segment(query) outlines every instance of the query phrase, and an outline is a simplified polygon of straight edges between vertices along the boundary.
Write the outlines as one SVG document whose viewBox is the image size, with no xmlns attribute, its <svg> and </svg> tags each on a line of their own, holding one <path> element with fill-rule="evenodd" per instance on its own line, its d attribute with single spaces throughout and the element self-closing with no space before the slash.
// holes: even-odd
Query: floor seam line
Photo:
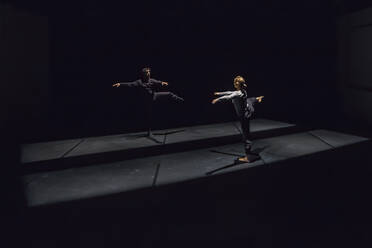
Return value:
<svg viewBox="0 0 372 248">
<path fill-rule="evenodd" d="M 160 168 L 161 162 L 158 162 L 156 166 L 156 168 L 154 177 L 152 185 L 152 187 L 156 187 L 157 180 Z"/>
<path fill-rule="evenodd" d="M 312 131 L 308 131 L 309 134 L 314 137 L 318 139 L 324 143 L 332 148 L 337 148 L 335 147 L 334 146 L 327 142 L 323 139 L 312 133 L 310 132 Z"/>
<path fill-rule="evenodd" d="M 70 149 L 64 153 L 61 157 L 62 158 L 64 158 L 66 156 L 81 144 L 85 139 L 81 139 L 81 141 L 79 142 Z"/>
</svg>

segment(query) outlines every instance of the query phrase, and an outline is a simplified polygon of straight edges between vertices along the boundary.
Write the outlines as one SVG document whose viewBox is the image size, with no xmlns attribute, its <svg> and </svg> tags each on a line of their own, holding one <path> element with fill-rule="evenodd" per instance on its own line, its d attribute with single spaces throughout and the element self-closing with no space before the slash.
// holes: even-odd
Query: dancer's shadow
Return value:
<svg viewBox="0 0 372 248">
<path fill-rule="evenodd" d="M 210 150 L 210 152 L 221 154 L 226 155 L 237 157 L 242 157 L 245 155 L 234 153 L 226 152 L 215 150 Z"/>
<path fill-rule="evenodd" d="M 181 130 L 177 130 L 169 131 L 161 133 L 162 132 L 153 133 L 153 135 L 167 135 L 174 134 L 186 131 L 186 129 L 179 129 Z"/>
<path fill-rule="evenodd" d="M 267 148 L 270 147 L 268 145 L 263 147 L 259 147 L 257 148 L 252 150 L 252 154 L 258 155 L 262 152 Z"/>
<path fill-rule="evenodd" d="M 153 135 L 163 135 L 163 141 L 161 143 L 164 145 L 166 142 L 166 138 L 167 140 L 168 135 L 174 134 L 182 132 L 183 132 L 187 129 L 179 129 L 181 130 L 176 130 L 164 132 L 163 133 L 159 132 L 153 133 Z M 153 139 L 156 143 L 157 139 L 153 136 L 150 138 Z"/>
<path fill-rule="evenodd" d="M 239 161 L 239 157 L 243 157 L 245 155 L 240 154 L 225 152 L 223 152 L 215 150 L 210 150 L 210 152 L 212 152 L 227 155 L 237 157 L 232 164 L 227 165 L 213 170 L 206 173 L 206 175 L 211 175 L 217 172 L 234 166 L 242 164 L 249 164 L 245 162 Z M 250 164 L 260 159 L 261 158 L 259 154 L 260 153 L 265 150 L 268 146 L 264 146 L 266 147 L 255 148 L 257 149 L 252 150 L 252 154 L 249 157 L 250 161 L 252 162 L 248 163 Z"/>
<path fill-rule="evenodd" d="M 166 136 L 169 135 L 183 132 L 187 129 L 179 129 L 181 130 L 176 130 L 164 132 L 163 133 L 157 132 L 158 133 L 153 133 L 150 135 L 147 133 L 131 134 L 124 136 L 126 139 L 130 140 L 134 140 L 142 138 L 146 138 L 158 144 L 165 144 Z M 161 141 L 154 137 L 154 135 L 163 135 L 163 141 Z"/>
<path fill-rule="evenodd" d="M 210 152 L 222 154 L 236 157 L 242 157 L 245 155 L 241 154 L 233 153 L 220 151 L 216 150 L 210 150 Z M 252 149 L 252 154 L 258 155 L 267 148 L 269 147 L 267 146 L 263 146 L 265 147 L 259 147 L 253 150 Z"/>
<path fill-rule="evenodd" d="M 132 134 L 124 136 L 124 138 L 131 141 L 131 140 L 135 140 L 139 139 L 144 138 L 148 139 L 158 144 L 163 144 L 164 142 L 157 139 L 152 135 L 150 135 L 147 133 L 141 133 L 139 134 Z"/>
<path fill-rule="evenodd" d="M 219 171 L 221 171 L 228 168 L 241 164 L 245 163 L 243 162 L 242 162 L 237 159 L 232 163 L 230 164 L 216 169 L 208 172 L 207 171 L 206 175 L 211 175 Z"/>
<path fill-rule="evenodd" d="M 144 138 L 148 136 L 146 133 L 141 133 L 137 134 L 130 134 L 123 136 L 125 138 L 129 140 L 133 140 L 141 138 Z"/>
</svg>

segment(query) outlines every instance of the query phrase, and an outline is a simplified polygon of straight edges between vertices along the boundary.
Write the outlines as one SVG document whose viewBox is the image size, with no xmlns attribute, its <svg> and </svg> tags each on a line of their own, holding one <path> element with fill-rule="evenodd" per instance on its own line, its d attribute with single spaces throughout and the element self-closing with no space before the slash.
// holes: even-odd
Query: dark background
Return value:
<svg viewBox="0 0 372 248">
<path fill-rule="evenodd" d="M 264 103 L 257 107 L 256 116 L 313 126 L 340 125 L 339 119 L 344 120 L 342 100 L 338 91 L 338 17 L 369 5 L 367 1 L 351 4 L 345 1 L 217 1 L 144 1 L 128 2 L 68 1 L 51 3 L 39 0 L 32 3 L 17 1 L 5 3 L 7 12 L 14 20 L 7 23 L 9 30 L 22 30 L 30 35 L 22 37 L 22 46 L 27 53 L 22 52 L 12 41 L 17 39 L 20 32 L 16 31 L 8 43 L 9 59 L 16 53 L 20 56 L 14 63 L 14 75 L 8 76 L 8 84 L 18 85 L 7 97 L 17 100 L 13 107 L 18 114 L 16 118 L 24 142 L 91 136 L 144 130 L 146 126 L 142 100 L 135 90 L 110 87 L 115 81 L 132 81 L 137 79 L 141 68 L 151 66 L 153 78 L 170 82 L 168 89 L 185 98 L 185 104 L 179 105 L 164 100 L 158 104 L 155 128 L 167 128 L 228 121 L 235 119 L 232 104 L 210 105 L 214 91 L 232 90 L 232 78 L 239 74 L 246 78 L 251 96 L 265 95 Z"/>
<path fill-rule="evenodd" d="M 355 30 L 363 30 L 368 35 L 372 34 L 370 15 L 358 13 L 371 5 L 370 1 L 324 0 L 300 1 L 289 0 L 275 1 L 214 1 L 210 0 L 176 1 L 79 1 L 9 0 L 0 2 L 0 102 L 1 146 L 6 148 L 0 157 L 2 168 L 2 207 L 6 209 L 2 223 L 8 239 L 22 241 L 20 228 L 25 228 L 21 209 L 25 204 L 19 177 L 19 143 L 118 133 L 143 130 L 145 126 L 141 100 L 136 97 L 136 92 L 112 88 L 111 84 L 118 80 L 126 81 L 135 80 L 141 67 L 152 66 L 154 78 L 171 82 L 169 89 L 187 99 L 183 106 L 162 102 L 155 127 L 162 128 L 228 121 L 235 119 L 231 104 L 211 106 L 213 91 L 232 89 L 232 78 L 238 74 L 246 78 L 252 95 L 266 95 L 264 103 L 257 108 L 257 116 L 317 127 L 335 129 L 372 127 L 372 86 L 371 74 L 359 75 L 353 63 L 358 57 L 350 59 L 353 49 L 371 51 L 370 43 L 357 43 L 365 36 L 355 35 Z M 316 183 L 315 192 L 328 199 L 323 187 L 341 187 L 338 197 L 349 204 L 350 223 L 355 223 L 355 235 L 358 241 L 359 226 L 370 226 L 364 215 L 371 209 L 362 202 L 368 192 L 368 170 L 349 169 L 358 155 L 345 151 L 350 158 L 344 162 L 341 174 L 354 176 L 344 178 L 335 184 L 328 183 L 329 172 L 322 174 L 315 170 L 303 174 L 307 179 L 298 187 L 298 169 L 284 177 L 278 173 L 277 179 L 278 185 L 289 179 L 278 191 L 291 192 L 294 184 L 300 190 Z M 315 198 L 320 210 L 325 202 L 315 197 L 306 200 L 305 214 L 310 222 L 313 216 L 308 214 Z M 60 227 L 63 235 L 69 230 L 79 230 L 79 225 L 72 229 L 66 225 Z M 269 208 L 287 200 L 274 197 Z M 366 73 L 372 59 L 361 62 Z M 329 212 L 336 210 L 335 221 L 339 207 L 336 200 Z M 193 191 L 186 187 L 185 194 L 173 193 L 181 198 Z M 316 180 L 319 175 L 327 175 L 322 183 Z M 307 168 L 320 163 L 310 159 Z M 289 194 L 290 204 L 298 199 Z M 231 192 L 227 190 L 223 199 L 228 199 Z M 254 180 L 271 178 L 266 175 Z M 134 223 L 137 217 L 130 211 Z M 349 43 L 350 36 L 354 38 L 354 43 Z M 301 194 L 304 200 L 308 194 Z M 368 151 L 361 150 L 360 155 Z"/>
<path fill-rule="evenodd" d="M 267 12 L 265 4 L 258 4 L 254 7 L 241 3 L 239 8 L 230 4 L 217 4 L 189 6 L 159 6 L 152 4 L 150 9 L 137 9 L 129 14 L 111 10 L 97 11 L 79 16 L 72 16 L 69 20 L 59 19 L 53 23 L 52 34 L 53 96 L 57 123 L 63 123 L 64 127 L 68 126 L 70 135 L 86 133 L 123 131 L 145 127 L 142 109 L 141 98 L 136 97 L 135 91 L 122 89 L 114 90 L 109 86 L 116 80 L 128 81 L 136 79 L 141 68 L 148 65 L 153 68 L 153 77 L 170 82 L 170 89 L 186 99 L 185 106 L 176 106 L 171 102 L 164 102 L 158 105 L 157 127 L 166 127 L 231 120 L 235 113 L 230 114 L 231 106 L 212 106 L 210 102 L 215 90 L 232 90 L 232 78 L 236 75 L 242 75 L 247 78 L 252 95 L 266 95 L 265 106 L 257 111 L 274 119 L 281 118 L 296 120 L 311 108 L 319 109 L 321 105 L 314 101 L 314 97 L 323 96 L 334 81 L 335 33 L 330 31 L 333 23 L 327 12 L 316 10 L 316 6 L 311 6 L 319 18 L 315 21 L 310 17 L 315 13 L 311 13 L 301 3 L 295 13 L 286 5 L 274 6 L 274 10 Z"/>
</svg>

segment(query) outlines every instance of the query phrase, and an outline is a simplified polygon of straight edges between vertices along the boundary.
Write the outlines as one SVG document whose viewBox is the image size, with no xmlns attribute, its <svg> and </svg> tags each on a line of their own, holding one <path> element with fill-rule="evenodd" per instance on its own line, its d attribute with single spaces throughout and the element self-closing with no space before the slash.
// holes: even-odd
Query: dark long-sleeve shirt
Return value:
<svg viewBox="0 0 372 248">
<path fill-rule="evenodd" d="M 155 89 L 156 87 L 161 85 L 162 81 L 150 78 L 147 82 L 142 81 L 142 79 L 139 79 L 135 81 L 131 82 L 120 83 L 121 86 L 132 87 L 140 87 L 146 92 L 152 95 L 155 91 Z"/>
<path fill-rule="evenodd" d="M 239 118 L 243 117 L 248 118 L 250 118 L 254 112 L 254 105 L 257 101 L 256 97 L 253 97 L 247 98 L 241 90 L 236 90 L 238 91 L 232 91 L 220 92 L 219 95 L 223 95 L 221 97 L 217 98 L 217 102 L 220 101 L 225 101 L 232 100 L 236 113 Z"/>
</svg>

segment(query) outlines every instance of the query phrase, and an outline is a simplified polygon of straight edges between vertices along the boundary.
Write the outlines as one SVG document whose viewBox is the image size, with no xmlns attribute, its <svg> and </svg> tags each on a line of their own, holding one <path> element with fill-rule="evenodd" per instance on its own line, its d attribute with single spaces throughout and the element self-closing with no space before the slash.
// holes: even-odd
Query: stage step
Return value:
<svg viewBox="0 0 372 248">
<path fill-rule="evenodd" d="M 154 131 L 156 142 L 152 139 L 145 137 L 145 133 L 136 133 L 84 138 L 31 144 L 26 144 L 22 146 L 22 172 L 26 174 L 38 171 L 47 171 L 91 165 L 92 164 L 105 163 L 170 153 L 197 149 L 220 145 L 232 144 L 241 141 L 240 127 L 238 122 L 196 126 L 183 128 Z M 251 130 L 253 139 L 282 135 L 306 130 L 306 128 L 296 126 L 296 125 L 265 119 L 256 119 L 251 121 Z"/>
</svg>

